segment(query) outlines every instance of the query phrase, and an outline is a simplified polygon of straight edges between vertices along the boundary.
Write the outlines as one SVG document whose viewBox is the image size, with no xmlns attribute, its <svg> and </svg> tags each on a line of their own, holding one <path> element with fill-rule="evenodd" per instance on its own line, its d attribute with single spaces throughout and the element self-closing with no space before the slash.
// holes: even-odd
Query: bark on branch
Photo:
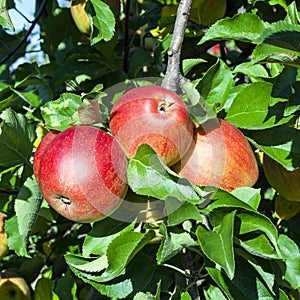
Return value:
<svg viewBox="0 0 300 300">
<path fill-rule="evenodd" d="M 174 26 L 173 34 L 171 42 L 170 47 L 167 53 L 168 55 L 168 61 L 166 73 L 164 80 L 163 78 L 162 87 L 163 87 L 176 92 L 178 89 L 186 80 L 181 73 L 180 68 L 180 61 L 182 45 L 184 39 L 184 35 L 188 20 L 192 2 L 192 0 L 181 0 L 181 1 L 178 7 L 176 18 Z"/>
</svg>

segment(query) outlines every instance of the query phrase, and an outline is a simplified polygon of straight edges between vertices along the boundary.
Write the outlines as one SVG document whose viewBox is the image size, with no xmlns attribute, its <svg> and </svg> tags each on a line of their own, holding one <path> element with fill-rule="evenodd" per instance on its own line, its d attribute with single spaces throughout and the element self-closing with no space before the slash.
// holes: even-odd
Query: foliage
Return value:
<svg viewBox="0 0 300 300">
<path fill-rule="evenodd" d="M 14 8 L 13 1 L 2 0 L 0 18 L 2 45 L 0 52 L 0 179 L 0 209 L 8 215 L 5 226 L 10 251 L 0 262 L 0 270 L 14 270 L 31 284 L 35 299 L 196 299 L 197 295 L 203 299 L 300 299 L 300 214 L 278 224 L 275 212 L 276 191 L 270 187 L 263 173 L 261 154 L 266 153 L 289 170 L 300 168 L 300 132 L 298 128 L 300 101 L 300 9 L 297 1 L 282 0 L 238 1 L 228 0 L 225 16 L 209 26 L 189 20 L 182 50 L 182 72 L 190 81 L 183 87 L 185 99 L 194 122 L 202 122 L 214 116 L 225 119 L 242 130 L 253 146 L 259 163 L 260 177 L 254 188 L 239 188 L 230 193 L 210 187 L 194 186 L 184 179 L 180 179 L 156 157 L 151 148 L 142 145 L 128 167 L 128 181 L 133 197 L 142 195 L 165 201 L 165 216 L 160 222 L 138 222 L 133 216 L 129 221 L 118 217 L 118 213 L 94 224 L 77 224 L 65 219 L 50 208 L 41 197 L 32 169 L 32 159 L 38 143 L 50 129 L 62 130 L 78 123 L 89 123 L 84 113 L 95 99 L 99 105 L 102 129 L 108 130 L 108 115 L 113 103 L 129 87 L 159 82 L 167 66 L 166 55 L 172 34 L 176 2 L 149 0 L 131 1 L 130 6 L 117 9 L 119 0 L 110 1 L 110 7 L 103 1 L 89 0 L 86 10 L 92 21 L 93 29 L 89 38 L 79 33 L 72 20 L 69 9 L 55 0 L 36 1 L 38 17 L 34 20 L 40 27 L 41 49 L 38 55 L 31 54 L 29 61 L 24 58 L 24 51 L 30 51 L 30 43 L 25 39 L 17 49 L 16 45 L 27 34 L 25 30 L 17 33 L 12 31 L 14 22 L 3 7 Z"/>
</svg>

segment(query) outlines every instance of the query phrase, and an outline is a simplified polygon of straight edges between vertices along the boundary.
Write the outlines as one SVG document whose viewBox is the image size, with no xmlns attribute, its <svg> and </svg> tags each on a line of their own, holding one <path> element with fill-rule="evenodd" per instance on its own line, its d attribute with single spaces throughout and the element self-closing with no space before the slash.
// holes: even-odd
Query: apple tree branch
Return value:
<svg viewBox="0 0 300 300">
<path fill-rule="evenodd" d="M 179 86 L 183 86 L 182 85 L 186 80 L 181 73 L 180 68 L 180 60 L 182 44 L 184 39 L 185 30 L 187 25 L 192 2 L 192 0 L 181 0 L 178 8 L 175 22 L 174 27 L 173 34 L 169 49 L 167 53 L 168 55 L 168 61 L 166 73 L 162 83 L 162 87 L 163 87 L 176 92 Z"/>
</svg>

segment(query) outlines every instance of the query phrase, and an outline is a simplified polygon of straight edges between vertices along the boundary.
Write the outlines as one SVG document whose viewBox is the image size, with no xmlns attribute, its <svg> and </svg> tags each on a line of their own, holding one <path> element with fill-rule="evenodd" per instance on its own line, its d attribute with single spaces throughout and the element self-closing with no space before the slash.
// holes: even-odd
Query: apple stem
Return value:
<svg viewBox="0 0 300 300">
<path fill-rule="evenodd" d="M 191 7 L 192 0 L 181 0 L 178 7 L 176 18 L 174 26 L 173 34 L 169 49 L 167 53 L 168 55 L 168 61 L 166 73 L 161 86 L 177 93 L 178 87 L 182 86 L 185 82 L 189 81 L 180 73 L 180 60 L 182 44 L 183 43 L 185 31 Z"/>
</svg>

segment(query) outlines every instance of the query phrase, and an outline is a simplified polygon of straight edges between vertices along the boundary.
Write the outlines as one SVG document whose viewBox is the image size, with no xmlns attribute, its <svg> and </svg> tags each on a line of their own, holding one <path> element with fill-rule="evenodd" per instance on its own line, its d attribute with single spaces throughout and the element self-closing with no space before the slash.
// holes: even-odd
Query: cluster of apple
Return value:
<svg viewBox="0 0 300 300">
<path fill-rule="evenodd" d="M 79 222 L 91 222 L 100 220 L 111 214 L 119 207 L 127 193 L 128 187 L 126 177 L 128 160 L 134 157 L 139 146 L 146 143 L 152 148 L 165 164 L 178 174 L 178 178 L 183 177 L 188 179 L 193 184 L 198 184 L 204 186 L 214 186 L 229 191 L 238 187 L 254 185 L 258 177 L 258 169 L 256 159 L 248 142 L 240 130 L 228 122 L 216 118 L 211 119 L 200 125 L 194 124 L 181 97 L 175 93 L 159 86 L 144 86 L 132 89 L 122 95 L 114 105 L 110 113 L 110 133 L 92 126 L 80 125 L 69 128 L 61 132 L 50 131 L 44 138 L 35 152 L 33 165 L 36 178 L 42 194 L 47 202 L 60 214 L 71 220 Z"/>
</svg>

